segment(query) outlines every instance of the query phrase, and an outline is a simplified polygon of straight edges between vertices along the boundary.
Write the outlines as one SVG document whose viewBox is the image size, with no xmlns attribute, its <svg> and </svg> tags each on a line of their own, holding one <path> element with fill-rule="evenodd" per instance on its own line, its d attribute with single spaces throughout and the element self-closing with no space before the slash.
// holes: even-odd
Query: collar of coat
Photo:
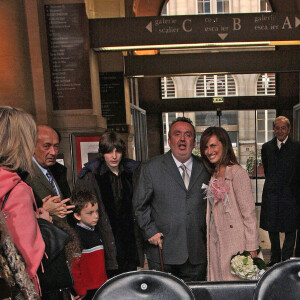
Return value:
<svg viewBox="0 0 300 300">
<path fill-rule="evenodd" d="M 98 173 L 104 163 L 98 158 L 94 158 L 94 159 L 90 161 L 85 164 L 83 169 L 80 172 L 78 176 L 78 178 L 83 178 L 84 176 L 87 172 Z M 126 158 L 121 160 L 120 164 L 122 164 L 122 168 L 123 168 L 125 172 L 129 172 L 131 173 L 135 171 L 138 167 L 140 164 L 140 162 L 130 159 Z"/>
</svg>

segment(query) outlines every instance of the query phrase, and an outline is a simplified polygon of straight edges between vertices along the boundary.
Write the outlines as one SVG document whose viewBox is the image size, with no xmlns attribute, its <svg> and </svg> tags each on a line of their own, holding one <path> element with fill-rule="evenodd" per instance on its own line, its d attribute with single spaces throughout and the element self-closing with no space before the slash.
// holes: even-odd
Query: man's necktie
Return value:
<svg viewBox="0 0 300 300">
<path fill-rule="evenodd" d="M 186 189 L 188 189 L 189 183 L 189 174 L 188 174 L 186 166 L 183 164 L 179 167 L 183 170 L 182 175 L 182 176 Z"/>
<path fill-rule="evenodd" d="M 46 174 L 47 178 L 55 192 L 57 191 L 56 188 L 55 184 L 51 175 L 48 171 Z"/>
<path fill-rule="evenodd" d="M 280 145 L 279 151 L 280 150 L 280 148 L 281 150 L 284 145 L 283 141 Z"/>
</svg>

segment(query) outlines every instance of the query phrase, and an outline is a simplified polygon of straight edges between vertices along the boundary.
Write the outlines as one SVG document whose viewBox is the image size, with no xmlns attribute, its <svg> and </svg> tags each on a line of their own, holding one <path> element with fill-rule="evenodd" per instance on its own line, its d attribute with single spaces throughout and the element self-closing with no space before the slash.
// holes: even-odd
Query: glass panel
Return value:
<svg viewBox="0 0 300 300">
<path fill-rule="evenodd" d="M 268 118 L 273 119 L 277 118 L 276 117 L 276 110 L 268 110 Z"/>
<path fill-rule="evenodd" d="M 271 12 L 272 10 L 268 2 L 268 0 L 260 0 L 260 11 L 263 12 Z"/>
<path fill-rule="evenodd" d="M 274 120 L 276 116 L 270 115 L 267 117 L 269 118 L 268 121 L 268 128 L 273 128 L 273 120 Z"/>
<path fill-rule="evenodd" d="M 229 0 L 217 0 L 217 13 L 229 13 Z"/>
<path fill-rule="evenodd" d="M 161 77 L 161 95 L 162 99 L 171 98 L 175 98 L 176 92 L 174 83 L 171 77 Z"/>
<path fill-rule="evenodd" d="M 258 130 L 264 130 L 265 128 L 265 120 L 258 120 L 257 124 L 258 122 Z"/>
<path fill-rule="evenodd" d="M 275 95 L 276 90 L 275 75 L 274 73 L 264 73 L 259 76 L 257 83 L 257 95 Z"/>
<path fill-rule="evenodd" d="M 205 84 L 206 96 L 214 96 L 215 94 L 215 84 L 214 75 L 206 75 L 208 76 L 204 76 L 205 80 Z"/>
<path fill-rule="evenodd" d="M 210 0 L 198 0 L 198 14 L 206 14 L 210 13 Z"/>
<path fill-rule="evenodd" d="M 258 143 L 264 143 L 265 137 L 265 133 L 263 132 L 257 132 L 257 137 Z"/>
<path fill-rule="evenodd" d="M 272 131 L 268 132 L 268 140 L 269 140 L 273 139 L 274 135 L 274 133 L 275 132 Z"/>
<path fill-rule="evenodd" d="M 257 118 L 260 119 L 264 119 L 265 117 L 265 111 L 263 110 L 258 110 L 257 113 Z"/>
<path fill-rule="evenodd" d="M 222 125 L 237 125 L 238 123 L 238 115 L 237 111 L 222 111 L 221 122 Z"/>
</svg>

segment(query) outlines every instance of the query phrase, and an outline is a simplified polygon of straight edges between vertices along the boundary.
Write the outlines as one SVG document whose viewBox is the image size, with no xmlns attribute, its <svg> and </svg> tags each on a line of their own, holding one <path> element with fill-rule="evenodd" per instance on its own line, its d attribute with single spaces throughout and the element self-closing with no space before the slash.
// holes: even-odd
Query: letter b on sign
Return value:
<svg viewBox="0 0 300 300">
<path fill-rule="evenodd" d="M 240 30 L 241 29 L 241 25 L 240 22 L 241 24 L 241 19 L 239 18 L 233 18 L 233 30 Z"/>
</svg>

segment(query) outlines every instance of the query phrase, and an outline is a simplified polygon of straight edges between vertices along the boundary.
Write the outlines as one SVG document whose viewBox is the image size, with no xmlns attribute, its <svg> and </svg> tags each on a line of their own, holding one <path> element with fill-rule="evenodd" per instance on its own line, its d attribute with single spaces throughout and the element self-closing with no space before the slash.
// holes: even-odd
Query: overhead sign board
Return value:
<svg viewBox="0 0 300 300">
<path fill-rule="evenodd" d="M 93 19 L 89 20 L 90 30 L 91 47 L 95 49 L 101 49 L 106 47 L 129 46 L 163 45 L 182 44 L 205 43 L 236 42 L 282 41 L 295 40 L 300 40 L 300 12 L 295 13 L 262 13 L 240 14 L 196 15 L 176 16 L 140 17 L 132 18 L 123 18 Z"/>
</svg>

